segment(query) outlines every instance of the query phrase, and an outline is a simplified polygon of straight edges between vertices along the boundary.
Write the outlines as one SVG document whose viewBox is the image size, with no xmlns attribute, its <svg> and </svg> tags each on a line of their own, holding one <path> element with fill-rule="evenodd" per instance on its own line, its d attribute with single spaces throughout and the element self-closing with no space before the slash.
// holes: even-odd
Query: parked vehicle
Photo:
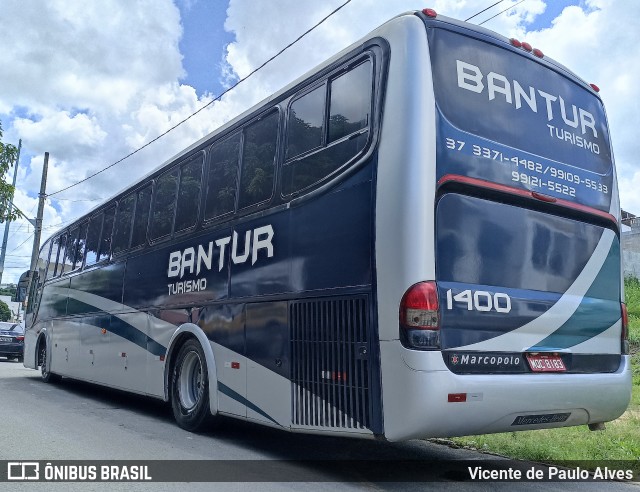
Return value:
<svg viewBox="0 0 640 492">
<path fill-rule="evenodd" d="M 0 322 L 0 356 L 5 357 L 9 360 L 16 359 L 22 362 L 24 351 L 24 326 L 16 323 L 4 322 Z"/>
</svg>

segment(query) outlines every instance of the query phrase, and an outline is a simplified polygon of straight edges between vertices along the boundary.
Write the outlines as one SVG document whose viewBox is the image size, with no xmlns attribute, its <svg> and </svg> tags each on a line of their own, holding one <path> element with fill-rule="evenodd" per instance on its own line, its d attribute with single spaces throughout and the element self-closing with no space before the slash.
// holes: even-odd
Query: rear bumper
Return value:
<svg viewBox="0 0 640 492">
<path fill-rule="evenodd" d="M 4 357 L 11 356 L 15 357 L 17 356 L 22 357 L 24 352 L 24 344 L 6 344 L 0 345 L 0 356 Z"/>
<path fill-rule="evenodd" d="M 439 352 L 421 352 L 404 349 L 397 341 L 381 342 L 383 372 L 384 436 L 391 441 L 425 437 L 445 437 L 558 427 L 612 421 L 625 412 L 631 397 L 631 371 L 629 356 L 624 356 L 619 369 L 614 373 L 580 374 L 541 373 L 535 374 L 507 374 L 455 375 L 447 369 Z M 448 395 L 466 393 L 466 402 L 448 402 Z"/>
</svg>

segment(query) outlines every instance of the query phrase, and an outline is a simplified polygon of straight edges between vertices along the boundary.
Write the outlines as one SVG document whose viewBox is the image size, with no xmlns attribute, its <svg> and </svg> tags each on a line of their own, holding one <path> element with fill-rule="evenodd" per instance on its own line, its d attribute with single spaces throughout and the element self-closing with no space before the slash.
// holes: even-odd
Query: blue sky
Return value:
<svg viewBox="0 0 640 492">
<path fill-rule="evenodd" d="M 80 0 L 2 0 L 0 42 L 3 47 L 3 64 L 12 70 L 0 70 L 0 117 L 6 142 L 24 141 L 15 202 L 25 212 L 35 214 L 44 152 L 50 153 L 47 193 L 51 194 L 111 164 L 140 147 L 207 104 L 231 82 L 245 76 L 341 4 L 344 0 L 156 0 L 145 2 L 114 0 L 87 3 Z M 471 21 L 478 24 L 513 4 L 515 8 L 487 22 L 484 27 L 528 42 L 590 82 L 599 84 L 609 117 L 620 182 L 622 207 L 640 213 L 640 172 L 636 163 L 640 148 L 636 132 L 640 110 L 640 64 L 629 62 L 640 59 L 640 12 L 637 0 L 505 0 Z M 68 191 L 49 197 L 45 207 L 43 240 L 96 205 L 156 167 L 176 153 L 309 70 L 393 16 L 405 11 L 431 7 L 441 14 L 464 20 L 497 0 L 352 0 L 350 4 L 258 73 L 180 127 L 122 163 Z M 13 280 L 28 267 L 33 228 L 24 221 L 12 225 L 7 252 L 13 260 L 2 281 Z"/>
<path fill-rule="evenodd" d="M 221 68 L 226 45 L 234 41 L 235 37 L 224 29 L 228 4 L 227 0 L 182 0 L 177 3 L 180 10 L 183 33 L 179 46 L 183 56 L 183 66 L 187 74 L 183 81 L 196 89 L 199 96 L 207 92 L 217 95 L 225 89 L 221 83 Z"/>
</svg>

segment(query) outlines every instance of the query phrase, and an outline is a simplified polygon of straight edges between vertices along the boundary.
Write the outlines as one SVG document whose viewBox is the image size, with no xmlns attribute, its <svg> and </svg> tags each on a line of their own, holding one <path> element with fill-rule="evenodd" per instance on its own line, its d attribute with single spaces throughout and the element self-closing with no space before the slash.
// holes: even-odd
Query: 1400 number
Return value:
<svg viewBox="0 0 640 492">
<path fill-rule="evenodd" d="M 485 291 L 478 291 L 466 290 L 454 295 L 451 289 L 446 291 L 447 301 L 447 309 L 452 310 L 454 306 L 454 302 L 466 305 L 466 309 L 470 311 L 475 310 L 485 312 L 494 310 L 499 313 L 509 313 L 511 310 L 511 299 L 506 293 L 492 293 Z"/>
</svg>

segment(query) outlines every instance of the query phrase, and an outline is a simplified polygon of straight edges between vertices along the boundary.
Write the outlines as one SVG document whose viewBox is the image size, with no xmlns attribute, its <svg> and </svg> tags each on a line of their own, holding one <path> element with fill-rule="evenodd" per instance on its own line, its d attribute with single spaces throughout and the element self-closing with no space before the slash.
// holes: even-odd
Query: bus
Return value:
<svg viewBox="0 0 640 492">
<path fill-rule="evenodd" d="M 41 248 L 29 295 L 24 365 L 41 371 L 44 382 L 66 377 L 153 397 L 169 403 L 179 426 L 193 432 L 224 415 L 290 431 L 398 440 L 587 425 L 594 430 L 623 414 L 630 400 L 631 377 L 620 253 L 620 206 L 607 120 L 598 90 L 529 44 L 426 10 L 398 15 L 313 70 L 197 142 L 48 239 Z"/>
</svg>

